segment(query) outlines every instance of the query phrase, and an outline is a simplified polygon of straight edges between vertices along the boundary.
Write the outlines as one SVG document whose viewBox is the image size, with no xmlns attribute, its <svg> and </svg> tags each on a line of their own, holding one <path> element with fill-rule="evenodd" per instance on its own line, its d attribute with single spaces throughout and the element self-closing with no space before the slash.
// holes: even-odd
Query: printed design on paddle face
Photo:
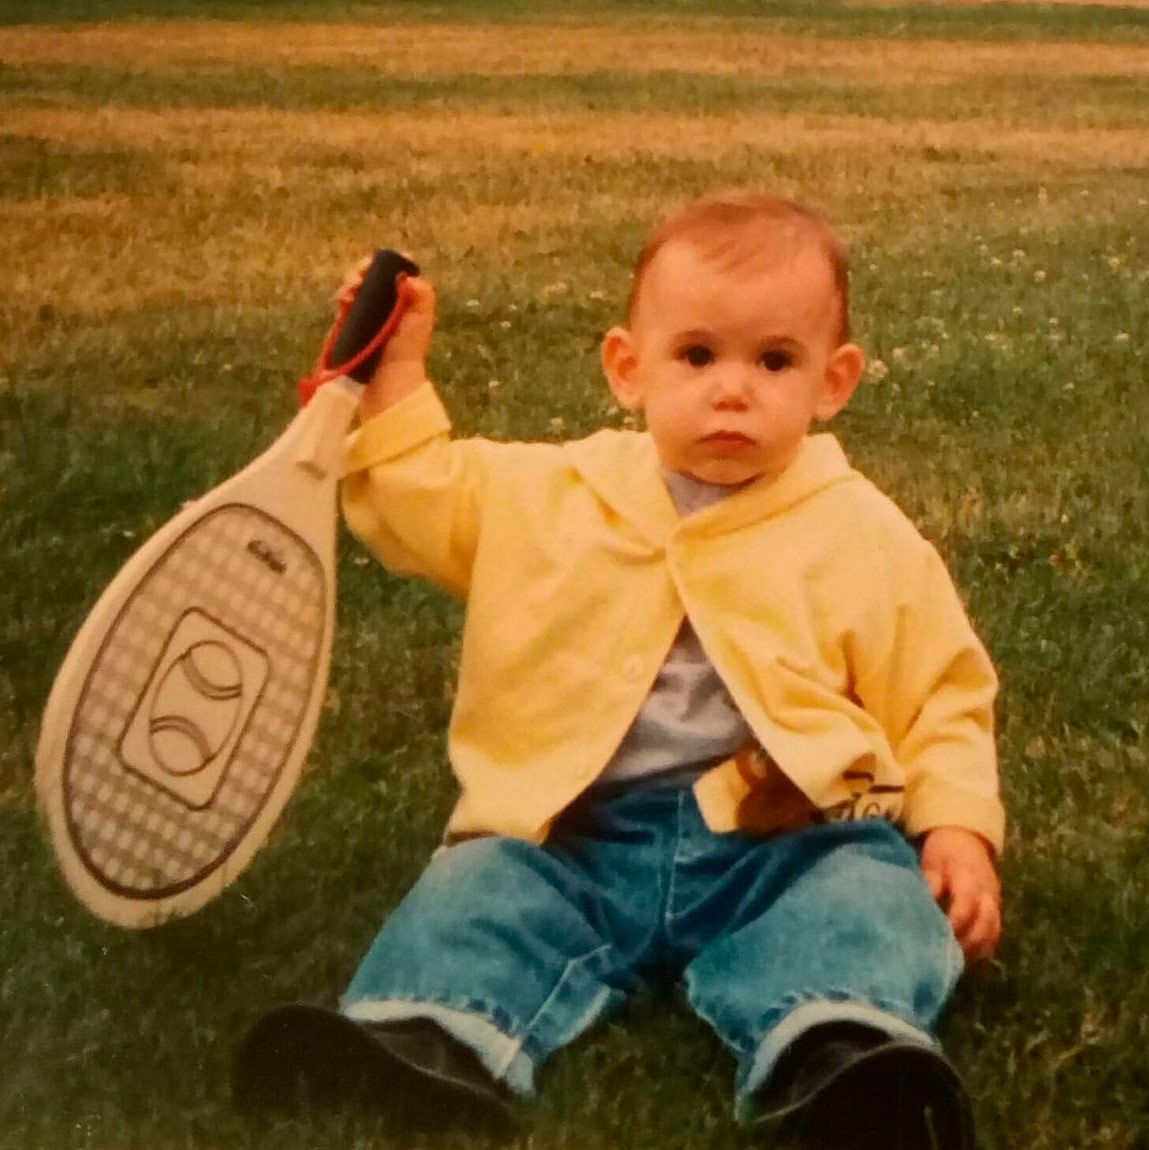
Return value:
<svg viewBox="0 0 1149 1150">
<path fill-rule="evenodd" d="M 279 780 L 312 697 L 325 634 L 325 575 L 317 556 L 301 538 L 254 507 L 234 503 L 215 509 L 181 535 L 154 565 L 124 605 L 89 670 L 68 735 L 63 772 L 65 814 L 72 843 L 85 868 L 107 890 L 142 901 L 167 897 L 196 884 L 224 864 L 261 812 Z"/>
<path fill-rule="evenodd" d="M 147 688 L 118 746 L 122 763 L 196 809 L 207 805 L 214 795 L 268 676 L 268 654 L 202 611 L 194 608 L 180 617 L 159 658 Z"/>
</svg>

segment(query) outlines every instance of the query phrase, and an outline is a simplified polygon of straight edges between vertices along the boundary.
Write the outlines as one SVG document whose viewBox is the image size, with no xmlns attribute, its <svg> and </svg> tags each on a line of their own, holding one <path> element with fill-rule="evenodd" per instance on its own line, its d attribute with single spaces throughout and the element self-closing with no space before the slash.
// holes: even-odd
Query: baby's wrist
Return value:
<svg viewBox="0 0 1149 1150">
<path fill-rule="evenodd" d="M 997 853 L 993 845 L 984 835 L 970 828 L 956 825 L 947 825 L 932 828 L 923 835 L 921 843 L 924 856 L 937 858 L 942 854 L 960 854 L 967 858 L 976 853 L 979 859 L 983 859 L 989 867 L 996 871 L 997 861 Z"/>
<path fill-rule="evenodd" d="M 366 420 L 392 406 L 427 383 L 425 364 L 420 360 L 402 360 L 383 363 L 363 390 L 360 406 L 361 417 Z"/>
<path fill-rule="evenodd" d="M 986 848 L 992 851 L 992 845 L 984 834 L 972 828 L 957 824 L 945 824 L 933 827 L 926 831 L 923 837 L 928 838 L 932 836 L 960 838 L 966 838 L 974 840 L 986 846 Z"/>
</svg>

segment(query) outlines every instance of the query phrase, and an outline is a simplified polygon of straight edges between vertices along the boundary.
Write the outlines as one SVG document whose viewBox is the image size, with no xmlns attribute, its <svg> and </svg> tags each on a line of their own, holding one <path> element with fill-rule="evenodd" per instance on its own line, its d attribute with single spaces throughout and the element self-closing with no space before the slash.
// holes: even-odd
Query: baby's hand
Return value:
<svg viewBox="0 0 1149 1150">
<path fill-rule="evenodd" d="M 1002 931 L 1000 884 L 991 850 L 985 841 L 974 832 L 958 827 L 938 827 L 926 834 L 921 857 L 923 872 L 932 894 L 947 912 L 951 924 L 968 962 L 990 958 L 996 950 Z"/>
<path fill-rule="evenodd" d="M 435 292 L 430 282 L 421 277 L 412 276 L 405 279 L 402 290 L 407 297 L 407 306 L 396 329 L 385 345 L 371 379 L 364 390 L 361 403 L 361 413 L 365 420 L 395 403 L 424 383 L 426 379 L 426 360 L 435 323 Z M 337 296 L 343 302 L 349 301 L 360 286 L 371 261 L 369 256 L 347 274 Z"/>
</svg>

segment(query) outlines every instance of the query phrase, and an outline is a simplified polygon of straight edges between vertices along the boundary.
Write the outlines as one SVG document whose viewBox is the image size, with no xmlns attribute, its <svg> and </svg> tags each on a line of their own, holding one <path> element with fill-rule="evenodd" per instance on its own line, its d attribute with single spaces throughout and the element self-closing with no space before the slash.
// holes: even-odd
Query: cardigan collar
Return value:
<svg viewBox="0 0 1149 1150">
<path fill-rule="evenodd" d="M 837 438 L 827 433 L 807 437 L 793 463 L 779 476 L 749 483 L 723 500 L 684 519 L 679 517 L 666 487 L 656 450 L 649 433 L 606 430 L 563 445 L 578 472 L 597 495 L 651 544 L 663 550 L 677 529 L 718 536 L 779 514 L 832 485 L 859 477 L 851 468 Z"/>
</svg>

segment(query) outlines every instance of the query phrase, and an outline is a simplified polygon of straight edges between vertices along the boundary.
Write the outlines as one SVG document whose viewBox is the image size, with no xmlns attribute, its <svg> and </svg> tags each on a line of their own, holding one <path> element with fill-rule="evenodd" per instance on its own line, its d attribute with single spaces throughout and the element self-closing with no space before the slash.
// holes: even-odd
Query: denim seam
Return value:
<svg viewBox="0 0 1149 1150">
<path fill-rule="evenodd" d="M 680 857 L 679 853 L 683 842 L 683 811 L 685 792 L 679 794 L 676 807 L 674 847 L 670 858 L 669 875 L 666 886 L 665 900 L 661 917 L 664 938 L 670 939 L 674 920 L 677 916 L 674 910 Z"/>
<path fill-rule="evenodd" d="M 612 944 L 607 943 L 567 962 L 549 994 L 523 1029 L 522 1042 L 531 1043 L 531 1035 L 540 1018 L 544 1016 L 552 1003 L 560 993 L 575 971 L 587 965 L 600 955 L 613 950 Z M 593 1019 L 603 1003 L 604 997 L 609 998 L 611 991 L 610 986 L 604 986 L 602 992 L 595 996 L 580 1020 Z"/>
<path fill-rule="evenodd" d="M 727 1028 L 723 1027 L 719 1019 L 691 995 L 692 981 L 691 972 L 689 968 L 685 973 L 685 983 L 687 1000 L 692 1011 L 716 1033 L 738 1057 L 745 1056 L 755 1048 L 756 1044 L 748 1039 L 737 1039 L 730 1035 Z"/>
</svg>

